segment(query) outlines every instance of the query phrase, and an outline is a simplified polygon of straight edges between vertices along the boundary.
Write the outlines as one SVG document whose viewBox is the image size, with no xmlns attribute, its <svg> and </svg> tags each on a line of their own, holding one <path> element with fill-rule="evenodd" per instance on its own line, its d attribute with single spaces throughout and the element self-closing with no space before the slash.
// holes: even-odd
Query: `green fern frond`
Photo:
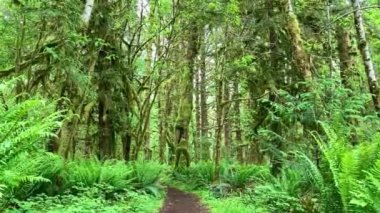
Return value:
<svg viewBox="0 0 380 213">
<path fill-rule="evenodd" d="M 322 174 L 321 173 L 321 172 L 317 166 L 307 155 L 303 153 L 297 152 L 296 155 L 301 161 L 305 164 L 304 169 L 306 169 L 308 175 L 307 179 L 311 179 L 313 182 L 318 188 L 321 191 L 325 190 L 325 182 Z"/>
</svg>

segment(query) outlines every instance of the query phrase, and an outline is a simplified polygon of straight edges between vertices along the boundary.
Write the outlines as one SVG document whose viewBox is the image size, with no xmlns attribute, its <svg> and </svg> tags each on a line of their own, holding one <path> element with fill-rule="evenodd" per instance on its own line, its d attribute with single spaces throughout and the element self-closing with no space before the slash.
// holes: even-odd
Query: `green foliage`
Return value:
<svg viewBox="0 0 380 213">
<path fill-rule="evenodd" d="M 195 185 L 203 186 L 207 186 L 212 183 L 215 178 L 214 177 L 214 166 L 212 162 L 208 161 L 202 161 L 195 164 L 192 164 L 190 168 L 189 169 L 188 173 L 190 176 L 185 178 L 187 178 L 195 182 L 197 184 Z"/>
<path fill-rule="evenodd" d="M 60 126 L 61 112 L 54 112 L 55 104 L 38 98 L 34 98 L 23 101 L 16 101 L 19 97 L 14 97 L 5 102 L 0 102 L 0 183 L 3 187 L 1 189 L 3 199 L 0 200 L 0 206 L 5 205 L 8 200 L 15 196 L 18 197 L 24 197 L 28 196 L 42 185 L 50 181 L 49 179 L 58 173 L 62 167 L 62 160 L 58 157 L 44 152 L 43 150 L 48 140 L 54 136 L 53 131 Z M 0 95 L 8 95 L 7 86 L 13 82 L 11 81 L 0 84 Z"/>
<path fill-rule="evenodd" d="M 270 212 L 263 208 L 264 207 L 257 206 L 252 203 L 245 203 L 244 201 L 244 197 L 240 197 L 238 196 L 234 197 L 230 197 L 216 198 L 208 192 L 206 191 L 197 191 L 197 193 L 208 206 L 212 213 L 253 213 L 251 212 L 263 213 Z"/>
<path fill-rule="evenodd" d="M 201 161 L 196 163 L 191 163 L 190 167 L 179 167 L 174 171 L 173 172 L 173 178 L 177 180 L 189 183 L 193 188 L 206 187 L 210 184 L 211 184 L 214 179 L 214 168 L 212 162 Z"/>
<path fill-rule="evenodd" d="M 132 165 L 133 170 L 130 176 L 134 178 L 133 182 L 133 186 L 138 189 L 142 189 L 155 195 L 159 195 L 159 189 L 161 188 L 159 184 L 160 175 L 164 172 L 165 167 L 157 162 L 149 161 L 136 161 L 138 162 L 133 162 Z"/>
<path fill-rule="evenodd" d="M 5 163 L 20 154 L 26 152 L 34 152 L 40 149 L 43 149 L 49 137 L 55 136 L 52 133 L 56 128 L 60 126 L 61 112 L 53 112 L 54 104 L 45 101 L 40 99 L 34 98 L 18 103 L 11 101 L 8 103 L 0 105 L 0 159 Z"/>
<path fill-rule="evenodd" d="M 306 171 L 302 161 L 300 161 L 282 170 L 281 174 L 277 177 L 273 177 L 265 182 L 263 182 L 252 188 L 250 195 L 249 201 L 254 202 L 258 206 L 265 206 L 267 210 L 271 212 L 275 211 L 286 212 L 301 212 L 306 211 L 306 209 L 312 210 L 311 212 L 318 210 L 318 205 L 317 200 L 313 191 L 314 186 L 311 184 L 315 174 Z"/>
<path fill-rule="evenodd" d="M 184 168 L 176 170 L 174 174 L 174 178 L 178 180 L 186 183 L 190 185 L 193 189 L 199 188 L 208 189 L 217 197 L 223 197 L 234 191 L 242 191 L 250 187 L 255 183 L 261 182 L 271 177 L 269 169 L 267 166 L 248 165 L 240 165 L 236 163 L 231 163 L 226 161 L 222 163 L 219 169 L 219 179 L 216 180 L 214 174 L 215 176 L 214 166 L 212 162 L 206 162 L 202 161 L 200 162 L 194 163 L 188 168 Z"/>
<path fill-rule="evenodd" d="M 221 182 L 226 183 L 227 183 L 234 189 L 239 189 L 241 190 L 255 183 L 261 182 L 271 177 L 269 169 L 267 166 L 246 165 L 232 164 L 225 163 L 221 165 L 220 172 L 220 176 Z"/>
<path fill-rule="evenodd" d="M 6 191 L 8 197 L 13 197 L 24 198 L 41 189 L 47 187 L 51 185 L 51 181 L 58 175 L 59 175 L 63 168 L 63 159 L 60 157 L 49 153 L 39 152 L 41 153 L 29 154 L 24 153 L 18 156 L 7 163 L 0 171 L 0 182 L 5 184 L 7 186 Z"/>
<path fill-rule="evenodd" d="M 130 164 L 127 164 L 121 161 L 108 160 L 104 162 L 94 159 L 87 159 L 85 160 L 75 160 L 68 163 L 63 174 L 63 180 L 65 185 L 64 189 L 69 189 L 76 186 L 91 187 L 97 184 L 104 184 L 109 185 L 119 190 L 122 189 L 128 189 L 133 188 L 150 192 L 157 196 L 160 195 L 160 186 L 157 184 L 163 170 L 163 166 L 157 163 L 148 161 L 145 162 L 141 161 L 134 162 Z"/>
<path fill-rule="evenodd" d="M 370 141 L 362 141 L 359 145 L 353 146 L 347 141 L 347 137 L 334 130 L 332 126 L 322 123 L 322 124 L 327 136 L 327 142 L 317 139 L 318 144 L 324 155 L 328 167 L 328 171 L 331 175 L 331 180 L 334 184 L 335 188 L 339 194 L 342 208 L 345 212 L 353 208 L 356 211 L 374 211 L 378 209 L 379 203 L 376 192 L 378 188 L 372 188 L 379 179 L 379 173 L 377 172 L 378 164 L 380 157 L 379 134 L 377 133 L 373 135 Z"/>
<path fill-rule="evenodd" d="M 62 211 L 69 205 L 69 210 L 74 212 L 79 209 L 86 211 L 99 205 L 105 206 L 112 205 L 101 196 L 117 196 L 127 190 L 131 194 L 133 189 L 143 193 L 147 192 L 157 197 L 162 194 L 161 187 L 158 182 L 164 168 L 162 165 L 152 162 L 136 162 L 128 164 L 122 161 L 118 161 L 108 160 L 104 162 L 94 159 L 83 159 L 64 162 L 62 158 L 56 155 L 41 152 L 35 155 L 21 155 L 16 159 L 8 164 L 9 168 L 5 168 L 0 175 L 0 182 L 5 183 L 5 187 L 0 188 L 4 191 L 8 202 L 14 197 L 21 200 L 39 193 L 47 193 L 50 195 L 58 195 L 55 197 L 33 197 L 21 205 L 27 209 L 38 209 L 49 202 L 58 201 L 52 207 L 52 211 Z M 102 199 L 91 200 L 88 195 L 82 194 L 87 192 L 89 189 L 92 197 L 94 193 Z M 148 205 L 149 196 L 143 196 L 142 199 L 147 199 L 144 205 Z M 0 203 L 6 207 L 7 203 Z M 115 208 L 116 213 L 119 207 Z"/>
<path fill-rule="evenodd" d="M 85 187 L 90 187 L 98 183 L 100 183 L 100 177 L 102 169 L 102 162 L 98 160 L 94 159 L 87 159 L 83 160 L 78 160 L 67 163 L 65 171 L 63 173 L 63 179 L 66 185 L 64 188 L 70 188 L 76 185 L 79 185 Z"/>
<path fill-rule="evenodd" d="M 106 161 L 105 163 L 104 161 L 100 174 L 99 181 L 100 183 L 107 184 L 116 188 L 117 189 L 125 189 L 130 188 L 132 180 L 131 176 L 132 170 L 130 167 L 125 165 L 125 162 L 121 161 L 111 162 L 113 161 Z"/>
<path fill-rule="evenodd" d="M 20 206 L 16 209 L 8 209 L 4 212 L 41 212 L 39 211 L 48 212 L 94 212 L 94 210 L 101 212 L 134 212 L 138 213 L 142 212 L 146 212 L 146 213 L 157 210 L 160 208 L 162 202 L 162 198 L 140 193 L 132 192 L 134 191 L 125 190 L 115 193 L 116 189 L 108 185 L 96 185 L 92 187 L 75 187 L 76 193 L 74 196 L 70 191 L 64 194 L 51 197 L 43 194 L 29 199 L 25 201 L 18 201 L 16 205 Z"/>
<path fill-rule="evenodd" d="M 281 185 L 273 184 L 269 184 L 265 185 L 260 185 L 256 187 L 254 196 L 257 198 L 254 201 L 257 205 L 262 206 L 266 206 L 267 210 L 271 212 L 275 211 L 286 212 L 290 212 L 294 211 L 298 212 L 303 210 L 298 198 L 293 196 L 286 191 Z"/>
</svg>

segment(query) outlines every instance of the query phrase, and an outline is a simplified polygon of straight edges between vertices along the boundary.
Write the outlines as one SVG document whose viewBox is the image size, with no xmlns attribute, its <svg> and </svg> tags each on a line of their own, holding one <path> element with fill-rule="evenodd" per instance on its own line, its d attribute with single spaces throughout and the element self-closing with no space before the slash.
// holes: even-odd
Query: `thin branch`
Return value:
<svg viewBox="0 0 380 213">
<path fill-rule="evenodd" d="M 371 9 L 380 8 L 380 5 L 369 5 L 371 6 L 362 7 L 358 9 L 352 10 L 345 13 L 344 13 L 333 20 L 327 24 L 324 28 L 328 28 L 333 24 L 341 19 L 346 17 L 347 16 L 351 15 L 351 14 L 360 10 L 362 11 Z"/>
</svg>

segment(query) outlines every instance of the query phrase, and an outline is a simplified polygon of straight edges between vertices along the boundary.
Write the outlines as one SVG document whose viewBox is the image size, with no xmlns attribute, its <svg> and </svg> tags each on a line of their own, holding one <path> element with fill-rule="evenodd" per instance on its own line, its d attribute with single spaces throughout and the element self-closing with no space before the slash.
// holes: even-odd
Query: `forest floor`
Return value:
<svg viewBox="0 0 380 213">
<path fill-rule="evenodd" d="M 167 196 L 167 197 L 163 206 L 161 210 L 161 213 L 209 213 L 210 211 L 201 203 L 199 198 L 196 195 L 187 193 L 176 188 L 168 187 Z"/>
</svg>

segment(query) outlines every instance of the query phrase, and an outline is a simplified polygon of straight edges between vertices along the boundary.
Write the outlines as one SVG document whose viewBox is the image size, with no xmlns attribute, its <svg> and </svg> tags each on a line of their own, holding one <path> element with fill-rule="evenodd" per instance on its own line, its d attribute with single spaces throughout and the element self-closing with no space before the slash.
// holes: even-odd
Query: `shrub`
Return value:
<svg viewBox="0 0 380 213">
<path fill-rule="evenodd" d="M 137 189 L 143 190 L 152 193 L 157 196 L 161 193 L 159 193 L 161 187 L 158 182 L 159 178 L 160 180 L 160 175 L 163 173 L 164 169 L 163 165 L 159 164 L 158 162 L 148 161 L 138 161 L 130 163 L 133 169 L 133 170 L 129 178 L 133 178 L 132 185 Z"/>
<path fill-rule="evenodd" d="M 60 126 L 60 120 L 62 120 L 61 111 L 55 112 L 55 103 L 46 101 L 39 98 L 32 98 L 28 100 L 20 102 L 16 102 L 16 97 L 12 96 L 6 102 L 0 102 L 0 177 L 1 191 L 0 207 L 4 205 L 13 197 L 25 197 L 29 195 L 44 183 L 49 182 L 49 178 L 57 173 L 60 169 L 60 159 L 43 151 L 48 139 L 53 136 L 52 132 Z M 8 85 L 3 82 L 0 86 L 0 93 L 4 94 L 4 90 L 6 90 Z"/>
<path fill-rule="evenodd" d="M 230 184 L 233 189 L 243 189 L 247 187 L 254 182 L 260 182 L 267 179 L 271 177 L 269 167 L 267 166 L 252 165 L 248 165 L 230 164 L 231 165 L 226 165 L 221 167 L 221 173 L 220 177 L 222 182 Z"/>
</svg>

